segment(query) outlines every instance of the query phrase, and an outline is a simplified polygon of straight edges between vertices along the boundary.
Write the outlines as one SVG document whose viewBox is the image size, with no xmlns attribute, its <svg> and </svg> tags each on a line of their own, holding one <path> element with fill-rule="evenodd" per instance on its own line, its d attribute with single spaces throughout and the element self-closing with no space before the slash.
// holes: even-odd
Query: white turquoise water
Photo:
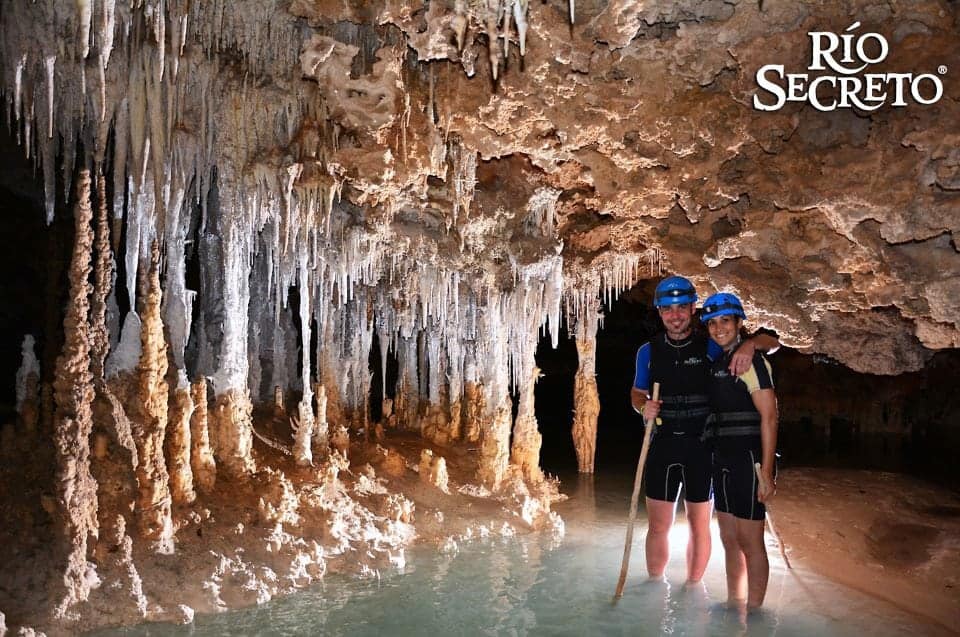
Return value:
<svg viewBox="0 0 960 637">
<path fill-rule="evenodd" d="M 383 574 L 376 580 L 331 575 L 312 589 L 253 608 L 215 615 L 198 615 L 191 626 L 152 624 L 98 633 L 104 635 L 428 635 L 678 635 L 773 635 L 782 636 L 847 635 L 852 637 L 933 634 L 942 632 L 893 607 L 837 585 L 800 568 L 787 571 L 775 547 L 770 544 L 771 577 L 764 611 L 744 618 L 721 603 L 726 597 L 721 545 L 715 535 L 713 555 L 702 586 L 692 590 L 683 588 L 685 525 L 678 519 L 665 583 L 645 581 L 642 540 L 645 526 L 641 515 L 637 522 L 629 577 L 623 598 L 615 604 L 611 602 L 621 561 L 631 485 L 622 478 L 569 479 L 563 488 L 572 497 L 557 506 L 566 523 L 566 534 L 560 542 L 541 535 L 489 539 L 462 545 L 457 554 L 443 554 L 426 546 L 409 551 L 404 569 Z"/>
</svg>

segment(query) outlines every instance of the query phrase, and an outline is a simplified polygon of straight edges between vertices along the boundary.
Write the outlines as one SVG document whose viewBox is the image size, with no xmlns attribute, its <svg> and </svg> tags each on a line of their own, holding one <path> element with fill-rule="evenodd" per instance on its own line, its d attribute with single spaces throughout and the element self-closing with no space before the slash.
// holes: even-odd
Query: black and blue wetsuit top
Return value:
<svg viewBox="0 0 960 637">
<path fill-rule="evenodd" d="M 662 423 L 656 433 L 697 436 L 702 435 L 706 419 L 710 412 L 708 389 L 711 361 L 722 356 L 722 349 L 713 341 L 701 334 L 693 334 L 679 341 L 673 341 L 662 331 L 637 351 L 636 370 L 633 387 L 650 391 L 656 381 L 660 383 L 660 399 L 663 403 L 660 412 Z"/>
</svg>

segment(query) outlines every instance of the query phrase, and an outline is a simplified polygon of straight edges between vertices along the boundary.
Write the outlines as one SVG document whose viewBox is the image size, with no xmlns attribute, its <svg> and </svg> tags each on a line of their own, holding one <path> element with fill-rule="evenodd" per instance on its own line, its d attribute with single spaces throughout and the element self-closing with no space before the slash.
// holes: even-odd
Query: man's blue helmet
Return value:
<svg viewBox="0 0 960 637">
<path fill-rule="evenodd" d="M 730 293 L 721 292 L 712 295 L 706 299 L 702 308 L 701 318 L 701 322 L 706 323 L 712 318 L 725 315 L 735 315 L 742 319 L 746 319 L 742 304 L 736 296 Z"/>
<path fill-rule="evenodd" d="M 686 278 L 679 276 L 671 276 L 661 281 L 657 286 L 655 290 L 654 301 L 654 306 L 659 308 L 664 306 L 690 303 L 695 304 L 698 298 L 693 284 Z"/>
</svg>

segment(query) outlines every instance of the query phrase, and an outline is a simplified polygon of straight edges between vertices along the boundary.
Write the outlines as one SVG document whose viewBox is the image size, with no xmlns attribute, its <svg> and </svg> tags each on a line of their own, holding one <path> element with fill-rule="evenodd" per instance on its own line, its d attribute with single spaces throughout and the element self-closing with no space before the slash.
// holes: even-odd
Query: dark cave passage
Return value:
<svg viewBox="0 0 960 637">
<path fill-rule="evenodd" d="M 784 347 L 769 357 L 775 372 L 780 418 L 778 446 L 781 467 L 822 467 L 902 472 L 960 489 L 960 476 L 953 468 L 953 459 L 960 446 L 960 434 L 955 426 L 960 404 L 953 385 L 960 374 L 960 351 L 939 351 L 922 371 L 892 376 L 861 374 L 824 357 L 812 356 Z M 662 327 L 651 303 L 655 281 L 642 281 L 626 292 L 605 311 L 603 326 L 597 333 L 597 382 L 601 406 L 597 430 L 596 472 L 632 470 L 638 458 L 642 440 L 642 421 L 630 406 L 629 391 L 632 385 L 636 350 Z M 573 383 L 578 364 L 576 349 L 564 325 L 558 349 L 551 348 L 549 336 L 541 337 L 536 358 L 543 375 L 536 388 L 538 422 L 543 439 L 541 458 L 545 471 L 565 475 L 576 472 L 576 459 L 570 431 L 573 418 Z"/>
</svg>

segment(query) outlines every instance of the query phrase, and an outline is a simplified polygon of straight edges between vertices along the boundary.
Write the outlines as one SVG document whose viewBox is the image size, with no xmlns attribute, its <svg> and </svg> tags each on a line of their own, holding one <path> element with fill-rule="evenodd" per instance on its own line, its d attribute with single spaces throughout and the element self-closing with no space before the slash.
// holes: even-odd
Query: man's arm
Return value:
<svg viewBox="0 0 960 637">
<path fill-rule="evenodd" d="M 633 387 L 631 389 L 631 401 L 633 408 L 638 414 L 642 414 L 644 406 L 647 401 L 647 390 Z"/>
<path fill-rule="evenodd" d="M 645 344 L 639 348 L 636 356 L 634 381 L 630 393 L 631 404 L 636 412 L 642 414 L 643 408 L 647 400 L 648 392 L 647 387 L 649 383 L 650 351 L 650 344 Z"/>
<path fill-rule="evenodd" d="M 648 397 L 647 390 L 634 387 L 631 390 L 631 400 L 634 410 L 641 415 L 645 423 L 657 419 L 662 402 Z"/>
<path fill-rule="evenodd" d="M 743 375 L 749 368 L 753 361 L 754 353 L 759 350 L 764 353 L 772 353 L 779 349 L 780 345 L 778 338 L 766 333 L 758 333 L 744 340 L 735 351 L 731 358 L 729 369 L 730 373 L 737 376 Z"/>
</svg>

